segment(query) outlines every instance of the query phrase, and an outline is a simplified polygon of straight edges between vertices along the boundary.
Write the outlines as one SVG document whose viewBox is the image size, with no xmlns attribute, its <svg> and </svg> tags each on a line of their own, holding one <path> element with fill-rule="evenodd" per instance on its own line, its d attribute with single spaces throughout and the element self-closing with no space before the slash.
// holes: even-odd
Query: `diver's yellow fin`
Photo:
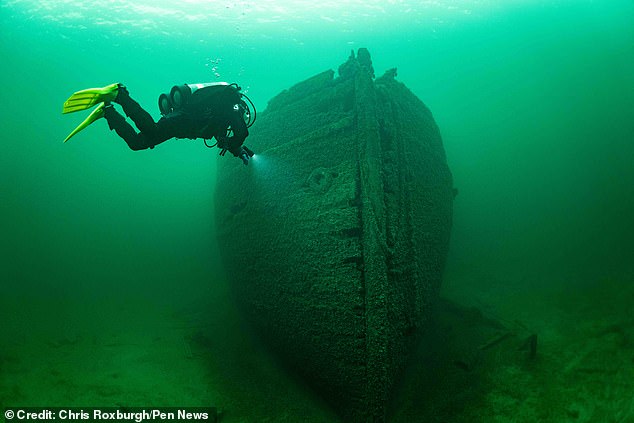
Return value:
<svg viewBox="0 0 634 423">
<path fill-rule="evenodd" d="M 95 121 L 103 117 L 104 115 L 104 111 L 105 103 L 102 102 L 87 118 L 68 135 L 64 141 L 65 144 L 68 140 L 72 137 L 79 132 L 84 129 Z"/>
<path fill-rule="evenodd" d="M 110 102 L 115 100 L 118 92 L 119 83 L 114 83 L 101 88 L 90 88 L 76 92 L 69 97 L 64 104 L 62 113 L 65 114 L 87 109 L 101 102 Z"/>
</svg>

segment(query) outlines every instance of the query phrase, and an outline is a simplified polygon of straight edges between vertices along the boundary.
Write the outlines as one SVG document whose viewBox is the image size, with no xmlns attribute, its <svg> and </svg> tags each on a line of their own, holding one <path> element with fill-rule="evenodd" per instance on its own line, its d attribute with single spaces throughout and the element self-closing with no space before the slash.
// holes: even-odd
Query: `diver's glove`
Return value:
<svg viewBox="0 0 634 423">
<path fill-rule="evenodd" d="M 239 157 L 240 157 L 243 162 L 244 165 L 248 165 L 250 157 L 246 151 L 242 150 L 242 151 Z"/>
<path fill-rule="evenodd" d="M 239 156 L 242 160 L 244 164 L 244 165 L 248 165 L 250 158 L 254 156 L 254 152 L 244 145 L 240 147 L 240 152 Z"/>
</svg>

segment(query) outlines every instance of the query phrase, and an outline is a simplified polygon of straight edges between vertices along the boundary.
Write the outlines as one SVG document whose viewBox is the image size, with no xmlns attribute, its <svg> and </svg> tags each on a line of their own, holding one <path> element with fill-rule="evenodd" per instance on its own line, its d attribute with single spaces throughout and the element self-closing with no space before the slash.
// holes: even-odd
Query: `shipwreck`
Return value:
<svg viewBox="0 0 634 423">
<path fill-rule="evenodd" d="M 429 312 L 437 300 L 450 238 L 454 189 L 439 130 L 428 108 L 404 85 L 396 80 L 395 68 L 376 79 L 368 50 L 361 49 L 338 68 L 338 77 L 331 69 L 299 83 L 271 99 L 265 111 L 260 114 L 247 143 L 257 154 L 246 169 L 231 160 L 220 160 L 216 194 L 216 218 L 222 260 L 237 301 L 258 337 L 287 365 L 340 413 L 346 422 L 385 421 L 391 392 L 429 319 Z"/>
</svg>

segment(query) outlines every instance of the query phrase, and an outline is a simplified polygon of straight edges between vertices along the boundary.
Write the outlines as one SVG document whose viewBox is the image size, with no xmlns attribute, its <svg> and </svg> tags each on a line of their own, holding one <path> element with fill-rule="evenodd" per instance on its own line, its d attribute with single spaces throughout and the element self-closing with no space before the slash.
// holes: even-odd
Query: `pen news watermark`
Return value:
<svg viewBox="0 0 634 423">
<path fill-rule="evenodd" d="M 86 423 L 96 422 L 117 423 L 170 422 L 217 423 L 218 415 L 216 407 L 123 407 L 119 408 L 103 407 L 23 407 L 5 407 L 2 413 L 6 423 L 56 421 L 67 423 L 81 422 Z"/>
</svg>

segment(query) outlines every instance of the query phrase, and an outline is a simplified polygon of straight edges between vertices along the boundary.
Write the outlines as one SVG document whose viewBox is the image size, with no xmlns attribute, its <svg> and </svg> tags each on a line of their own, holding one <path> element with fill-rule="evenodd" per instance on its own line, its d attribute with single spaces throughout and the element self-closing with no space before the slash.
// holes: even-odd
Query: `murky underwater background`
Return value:
<svg viewBox="0 0 634 423">
<path fill-rule="evenodd" d="M 157 96 L 177 83 L 222 80 L 239 83 L 261 111 L 272 96 L 308 77 L 345 62 L 352 48 L 368 47 L 378 76 L 395 66 L 402 81 L 431 109 L 440 128 L 458 193 L 443 296 L 503 320 L 519 320 L 540 335 L 540 360 L 529 369 L 508 367 L 492 371 L 476 396 L 460 396 L 441 416 L 452 421 L 550 421 L 634 421 L 634 16 L 632 1 L 372 1 L 358 2 L 248 1 L 160 3 L 5 0 L 0 4 L 0 53 L 2 60 L 0 187 L 0 405 L 216 405 L 225 410 L 225 421 L 333 421 L 335 417 L 249 340 L 233 307 L 219 262 L 213 222 L 216 161 L 225 159 L 199 141 L 173 140 L 147 151 L 133 152 L 100 120 L 64 145 L 61 141 L 86 115 L 61 115 L 61 104 L 73 91 L 120 81 L 158 119 Z M 423 396 L 405 393 L 395 401 L 394 421 L 434 421 Z"/>
</svg>

